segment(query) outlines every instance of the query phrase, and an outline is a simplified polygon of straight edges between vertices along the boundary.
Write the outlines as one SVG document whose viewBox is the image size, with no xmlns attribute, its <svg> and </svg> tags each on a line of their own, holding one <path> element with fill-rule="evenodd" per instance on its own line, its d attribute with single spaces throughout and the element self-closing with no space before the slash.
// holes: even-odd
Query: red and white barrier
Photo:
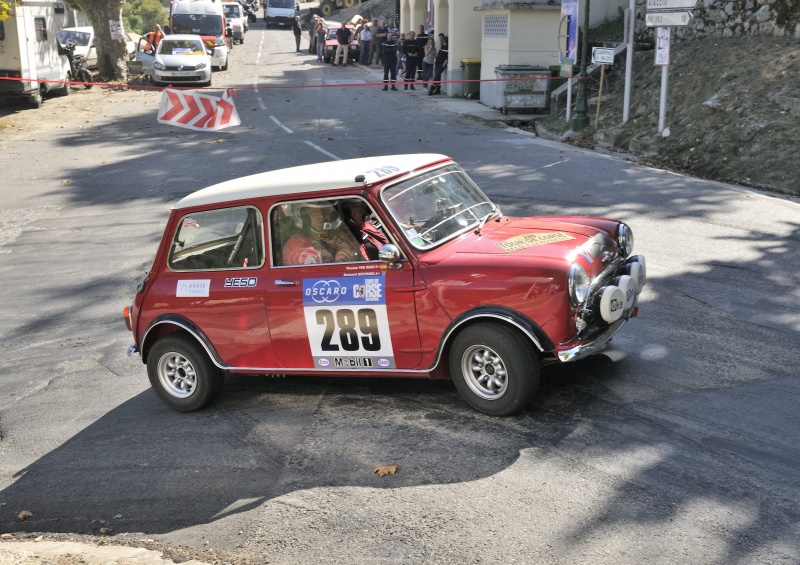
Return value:
<svg viewBox="0 0 800 565">
<path fill-rule="evenodd" d="M 189 91 L 185 91 L 166 88 L 162 93 L 162 97 L 157 119 L 159 123 L 200 131 L 216 131 L 228 127 L 240 125 L 241 121 L 232 98 L 237 94 L 231 89 L 226 90 L 221 98 Z"/>
</svg>

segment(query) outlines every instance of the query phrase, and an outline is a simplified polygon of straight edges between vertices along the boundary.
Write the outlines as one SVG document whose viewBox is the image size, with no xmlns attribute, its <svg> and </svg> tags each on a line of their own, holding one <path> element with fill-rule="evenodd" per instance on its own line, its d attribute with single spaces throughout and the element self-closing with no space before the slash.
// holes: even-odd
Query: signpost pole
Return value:
<svg viewBox="0 0 800 565">
<path fill-rule="evenodd" d="M 667 106 L 668 75 L 668 65 L 662 65 L 661 87 L 659 109 L 659 115 L 658 132 L 662 134 L 665 127 L 665 122 Z"/>
<path fill-rule="evenodd" d="M 588 33 L 590 9 L 590 0 L 585 0 L 585 6 L 583 22 L 583 33 L 581 51 L 581 77 L 578 82 L 576 106 L 575 111 L 575 115 L 572 121 L 572 130 L 575 132 L 580 132 L 588 126 L 590 122 L 587 113 L 588 108 L 587 101 L 586 85 L 587 79 L 586 75 L 587 71 L 588 45 Z"/>
<path fill-rule="evenodd" d="M 594 127 L 597 128 L 599 123 L 599 116 L 602 96 L 603 90 L 604 78 L 604 74 L 606 65 L 604 63 L 601 67 L 601 71 L 598 96 L 596 111 L 595 122 Z"/>
<path fill-rule="evenodd" d="M 625 85 L 624 94 L 623 117 L 623 124 L 627 123 L 629 119 L 631 98 L 632 80 L 633 52 L 633 40 L 635 25 L 635 0 L 630 0 L 630 4 L 628 12 L 629 21 L 628 42 L 626 53 Z"/>
</svg>

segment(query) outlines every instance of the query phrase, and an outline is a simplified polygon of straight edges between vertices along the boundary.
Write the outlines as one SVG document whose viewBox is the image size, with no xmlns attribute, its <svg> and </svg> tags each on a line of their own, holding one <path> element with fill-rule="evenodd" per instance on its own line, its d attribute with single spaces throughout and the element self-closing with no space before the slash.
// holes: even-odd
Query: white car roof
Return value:
<svg viewBox="0 0 800 565">
<path fill-rule="evenodd" d="M 450 160 L 448 156 L 437 154 L 405 154 L 362 158 L 327 162 L 282 169 L 234 179 L 202 189 L 183 198 L 173 208 L 178 209 L 241 200 L 318 191 L 358 187 L 391 176 L 405 174 L 443 160 Z M 364 181 L 355 181 L 358 175 L 364 175 Z"/>
</svg>

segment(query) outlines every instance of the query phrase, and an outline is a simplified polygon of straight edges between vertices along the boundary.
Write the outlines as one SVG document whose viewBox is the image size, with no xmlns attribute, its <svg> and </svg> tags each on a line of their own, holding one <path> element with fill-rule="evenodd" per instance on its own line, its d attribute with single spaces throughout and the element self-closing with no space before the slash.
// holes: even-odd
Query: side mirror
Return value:
<svg viewBox="0 0 800 565">
<path fill-rule="evenodd" d="M 394 244 L 385 244 L 379 249 L 378 258 L 382 261 L 390 264 L 390 268 L 400 268 L 400 257 L 401 257 L 399 249 Z"/>
</svg>

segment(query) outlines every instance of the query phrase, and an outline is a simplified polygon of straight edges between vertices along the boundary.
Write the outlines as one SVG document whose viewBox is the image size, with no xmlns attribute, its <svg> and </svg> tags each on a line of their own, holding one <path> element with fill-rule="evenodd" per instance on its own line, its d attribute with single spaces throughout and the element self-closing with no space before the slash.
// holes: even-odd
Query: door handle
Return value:
<svg viewBox="0 0 800 565">
<path fill-rule="evenodd" d="M 299 281 L 291 281 L 277 280 L 276 279 L 275 284 L 279 286 L 295 286 L 299 285 Z"/>
</svg>

